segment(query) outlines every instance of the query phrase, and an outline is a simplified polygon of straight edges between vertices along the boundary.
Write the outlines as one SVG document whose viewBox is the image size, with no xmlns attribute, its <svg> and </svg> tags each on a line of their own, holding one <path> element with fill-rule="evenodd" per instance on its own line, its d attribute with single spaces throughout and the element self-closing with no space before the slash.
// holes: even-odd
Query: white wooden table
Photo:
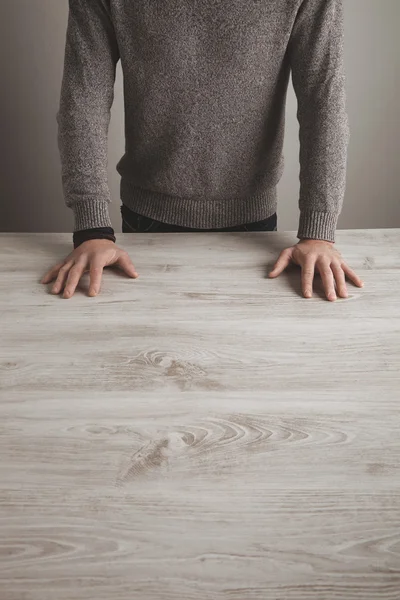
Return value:
<svg viewBox="0 0 400 600">
<path fill-rule="evenodd" d="M 338 231 L 336 244 L 347 262 L 366 281 L 362 290 L 348 282 L 349 298 L 328 302 L 318 275 L 313 299 L 302 298 L 299 268 L 294 265 L 275 280 L 266 277 L 281 249 L 296 242 L 295 232 L 249 233 L 119 234 L 117 242 L 129 251 L 140 275 L 136 281 L 107 268 L 100 296 L 86 297 L 87 274 L 73 299 L 51 295 L 39 279 L 50 266 L 71 251 L 71 234 L 0 234 L 0 304 L 1 326 L 0 375 L 0 599 L 10 600 L 400 600 L 400 229 Z"/>
</svg>

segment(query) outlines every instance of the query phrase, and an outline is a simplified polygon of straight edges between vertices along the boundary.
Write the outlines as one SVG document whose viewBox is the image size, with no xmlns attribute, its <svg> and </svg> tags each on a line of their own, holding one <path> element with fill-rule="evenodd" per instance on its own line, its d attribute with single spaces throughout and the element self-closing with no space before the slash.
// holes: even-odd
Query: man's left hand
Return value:
<svg viewBox="0 0 400 600">
<path fill-rule="evenodd" d="M 323 283 L 325 293 L 328 300 L 333 301 L 337 300 L 337 295 L 344 298 L 348 297 L 345 278 L 345 274 L 359 287 L 363 287 L 364 283 L 349 266 L 345 263 L 340 254 L 336 249 L 333 242 L 329 242 L 324 240 L 306 239 L 302 239 L 295 245 L 283 250 L 269 275 L 272 278 L 277 276 L 292 262 L 301 267 L 302 290 L 304 297 L 311 298 L 313 291 L 313 281 L 316 267 L 320 275 Z M 336 282 L 337 294 L 335 289 Z"/>
</svg>

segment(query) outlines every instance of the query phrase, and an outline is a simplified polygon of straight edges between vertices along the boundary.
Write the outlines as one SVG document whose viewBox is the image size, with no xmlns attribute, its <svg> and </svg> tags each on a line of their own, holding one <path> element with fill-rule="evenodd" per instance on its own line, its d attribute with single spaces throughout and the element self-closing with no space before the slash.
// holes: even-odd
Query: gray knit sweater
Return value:
<svg viewBox="0 0 400 600">
<path fill-rule="evenodd" d="M 134 211 L 167 223 L 199 228 L 220 228 L 261 220 L 277 210 L 276 188 L 283 171 L 282 151 L 286 97 L 290 73 L 297 98 L 300 145 L 300 217 L 297 237 L 335 241 L 335 232 L 344 199 L 349 131 L 346 107 L 343 56 L 343 0 L 100 0 L 69 0 L 69 16 L 60 109 L 57 115 L 65 202 L 74 212 L 76 230 L 111 226 L 108 210 L 110 195 L 107 178 L 107 136 L 114 91 L 116 64 L 121 61 L 124 80 L 125 116 L 125 154 L 116 166 L 121 178 L 121 201 Z"/>
</svg>

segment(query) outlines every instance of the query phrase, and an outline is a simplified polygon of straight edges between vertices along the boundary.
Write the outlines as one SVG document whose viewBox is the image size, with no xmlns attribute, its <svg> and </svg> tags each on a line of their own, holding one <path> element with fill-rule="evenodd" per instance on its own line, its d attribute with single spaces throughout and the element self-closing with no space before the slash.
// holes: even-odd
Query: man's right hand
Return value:
<svg viewBox="0 0 400 600">
<path fill-rule="evenodd" d="M 105 239 L 95 239 L 86 241 L 73 250 L 71 254 L 63 261 L 53 266 L 42 278 L 41 283 L 46 284 L 56 279 L 51 289 L 51 293 L 58 294 L 63 291 L 63 298 L 69 298 L 73 295 L 80 280 L 83 274 L 88 271 L 90 275 L 89 296 L 95 296 L 99 293 L 100 289 L 103 271 L 104 267 L 113 265 L 118 267 L 124 271 L 127 275 L 133 278 L 137 278 L 138 274 L 127 252 L 121 249 L 112 241 Z"/>
</svg>

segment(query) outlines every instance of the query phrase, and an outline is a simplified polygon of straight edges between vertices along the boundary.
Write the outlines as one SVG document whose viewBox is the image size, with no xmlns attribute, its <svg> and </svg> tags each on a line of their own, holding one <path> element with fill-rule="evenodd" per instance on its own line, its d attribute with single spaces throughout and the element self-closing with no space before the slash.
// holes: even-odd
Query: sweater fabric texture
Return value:
<svg viewBox="0 0 400 600">
<path fill-rule="evenodd" d="M 298 204 L 300 213 L 297 237 L 335 241 L 335 231 L 344 200 L 349 132 L 345 90 L 343 0 L 162 0 L 70 0 L 60 105 L 57 115 L 59 144 L 65 202 L 74 212 L 74 231 L 112 227 L 109 215 L 110 191 L 107 178 L 108 134 L 117 64 L 121 62 L 124 87 L 125 123 L 125 153 L 116 167 L 121 177 L 120 198 L 131 210 L 166 223 L 203 229 L 228 227 L 267 218 L 277 211 L 277 186 L 284 169 L 283 149 L 286 97 L 291 75 L 297 99 L 300 149 L 299 195 Z"/>
</svg>

